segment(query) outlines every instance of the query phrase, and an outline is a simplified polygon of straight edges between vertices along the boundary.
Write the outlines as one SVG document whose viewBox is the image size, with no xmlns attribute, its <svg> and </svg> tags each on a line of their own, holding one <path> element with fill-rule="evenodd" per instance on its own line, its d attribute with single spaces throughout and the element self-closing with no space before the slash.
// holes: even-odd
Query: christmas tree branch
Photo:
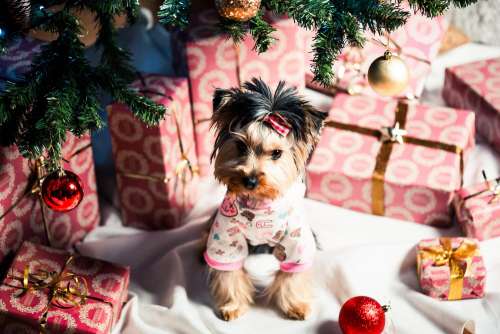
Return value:
<svg viewBox="0 0 500 334">
<path fill-rule="evenodd" d="M 43 15 L 43 20 L 33 21 L 46 31 L 57 33 L 57 39 L 41 46 L 41 52 L 34 57 L 30 71 L 20 81 L 7 82 L 5 90 L 0 96 L 0 145 L 17 144 L 22 155 L 28 158 L 36 158 L 46 153 L 50 169 L 57 168 L 61 158 L 61 148 L 68 130 L 78 136 L 102 126 L 103 122 L 99 115 L 99 95 L 101 90 L 108 92 L 115 100 L 128 104 L 135 115 L 149 125 L 157 124 L 164 116 L 165 109 L 127 87 L 135 77 L 135 71 L 131 65 L 129 54 L 116 44 L 116 33 L 113 23 L 115 16 L 125 12 L 133 19 L 137 12 L 138 2 L 129 0 L 111 1 L 69 0 L 62 6 L 48 15 Z M 79 23 L 73 12 L 82 9 L 88 9 L 95 13 L 100 27 L 97 44 L 103 49 L 100 63 L 94 67 L 89 64 L 85 58 L 85 49 L 79 38 L 81 33 Z M 31 5 L 45 11 L 45 4 L 57 4 L 57 1 L 32 1 Z"/>
<path fill-rule="evenodd" d="M 190 4 L 190 0 L 165 0 L 161 6 L 158 14 L 159 22 L 163 24 L 168 27 L 176 27 L 181 29 L 185 29 L 188 25 L 188 20 Z"/>
<path fill-rule="evenodd" d="M 316 31 L 313 49 L 314 54 L 313 69 L 315 76 L 314 80 L 324 85 L 329 85 L 335 77 L 333 70 L 333 63 L 346 45 L 360 46 L 364 45 L 364 34 L 365 30 L 380 34 L 393 31 L 404 24 L 410 13 L 401 6 L 402 0 L 389 1 L 369 0 L 262 0 L 259 14 L 247 23 L 243 22 L 232 21 L 221 17 L 219 27 L 236 42 L 240 42 L 244 37 L 246 33 L 250 33 L 255 41 L 254 49 L 261 53 L 266 52 L 274 40 L 272 36 L 272 28 L 263 18 L 262 9 L 266 9 L 280 15 L 286 15 L 291 18 L 299 25 L 304 28 Z M 452 5 L 462 7 L 472 4 L 478 0 L 409 0 L 410 8 L 432 18 L 439 15 Z M 182 1 L 164 0 L 161 13 L 162 20 L 170 26 L 184 28 L 188 25 L 189 1 Z"/>
</svg>

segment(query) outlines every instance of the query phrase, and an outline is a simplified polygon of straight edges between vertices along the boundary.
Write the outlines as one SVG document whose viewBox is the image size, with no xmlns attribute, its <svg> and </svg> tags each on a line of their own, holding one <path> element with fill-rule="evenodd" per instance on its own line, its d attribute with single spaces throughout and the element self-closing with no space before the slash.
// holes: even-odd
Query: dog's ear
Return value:
<svg viewBox="0 0 500 334">
<path fill-rule="evenodd" d="M 303 106 L 304 110 L 305 122 L 305 128 L 307 141 L 311 144 L 311 151 L 315 147 L 318 142 L 324 125 L 324 121 L 329 114 L 321 111 L 320 111 L 308 103 Z"/>
<path fill-rule="evenodd" d="M 213 101 L 213 111 L 211 119 L 211 126 L 215 131 L 216 137 L 213 151 L 210 159 L 214 159 L 218 150 L 219 150 L 223 143 L 229 136 L 231 123 L 235 118 L 233 104 L 235 103 L 236 97 L 240 91 L 237 89 L 225 89 L 217 88 L 214 93 L 212 103 Z"/>
<path fill-rule="evenodd" d="M 225 89 L 217 88 L 214 93 L 213 100 L 212 99 L 213 105 L 213 112 L 214 114 L 220 111 L 221 108 L 229 102 L 234 94 L 234 91 L 230 89 Z"/>
</svg>

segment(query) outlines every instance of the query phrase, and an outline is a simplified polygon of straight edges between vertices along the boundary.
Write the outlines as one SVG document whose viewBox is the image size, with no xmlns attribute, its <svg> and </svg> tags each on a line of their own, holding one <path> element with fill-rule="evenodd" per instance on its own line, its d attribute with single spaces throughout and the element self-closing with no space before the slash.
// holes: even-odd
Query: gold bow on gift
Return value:
<svg viewBox="0 0 500 334">
<path fill-rule="evenodd" d="M 433 266 L 449 266 L 450 270 L 450 285 L 448 297 L 448 300 L 458 300 L 462 298 L 463 285 L 463 281 L 471 265 L 472 259 L 477 253 L 477 244 L 465 239 L 458 247 L 454 248 L 452 246 L 452 238 L 439 238 L 440 244 L 441 245 L 421 248 L 419 255 L 421 259 L 433 259 Z"/>
<path fill-rule="evenodd" d="M 26 264 L 22 278 L 11 275 L 11 278 L 18 280 L 22 282 L 21 293 L 16 296 L 21 297 L 31 292 L 44 290 L 48 291 L 48 295 L 49 299 L 47 304 L 44 309 L 43 314 L 39 321 L 40 329 L 40 333 L 47 333 L 47 319 L 50 306 L 65 308 L 78 307 L 85 304 L 88 298 L 88 286 L 85 278 L 66 271 L 66 267 L 74 260 L 71 255 L 65 263 L 61 272 L 51 272 L 44 270 L 39 270 L 34 273 L 30 273 L 30 266 Z M 20 286 L 8 286 L 18 288 Z"/>
</svg>

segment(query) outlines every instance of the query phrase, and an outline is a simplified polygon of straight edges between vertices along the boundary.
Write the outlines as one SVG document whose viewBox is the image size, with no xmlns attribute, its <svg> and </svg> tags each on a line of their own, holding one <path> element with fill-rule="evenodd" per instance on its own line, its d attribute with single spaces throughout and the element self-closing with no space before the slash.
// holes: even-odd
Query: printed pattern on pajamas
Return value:
<svg viewBox="0 0 500 334">
<path fill-rule="evenodd" d="M 228 271 L 240 269 L 248 255 L 248 243 L 255 245 L 267 244 L 274 247 L 274 254 L 280 262 L 280 270 L 287 272 L 297 272 L 307 270 L 312 264 L 316 248 L 315 240 L 310 227 L 305 221 L 302 208 L 305 189 L 305 185 L 301 182 L 296 182 L 284 196 L 272 201 L 263 201 L 248 197 L 239 197 L 232 194 L 226 194 L 211 228 L 206 250 L 204 256 L 208 265 L 215 269 Z"/>
</svg>

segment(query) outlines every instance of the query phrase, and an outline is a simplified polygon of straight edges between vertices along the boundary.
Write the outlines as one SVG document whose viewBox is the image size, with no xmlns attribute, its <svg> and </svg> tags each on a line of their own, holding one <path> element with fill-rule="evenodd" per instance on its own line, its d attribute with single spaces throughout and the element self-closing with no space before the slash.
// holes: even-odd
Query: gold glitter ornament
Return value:
<svg viewBox="0 0 500 334">
<path fill-rule="evenodd" d="M 227 19 L 231 20 L 244 22 L 249 20 L 256 16 L 260 8 L 261 0 L 215 0 L 215 5 L 217 9 L 220 16 Z"/>
<path fill-rule="evenodd" d="M 383 96 L 394 96 L 399 94 L 407 88 L 410 76 L 408 68 L 405 62 L 398 56 L 392 54 L 388 49 L 384 54 L 384 55 L 374 60 L 370 66 L 368 72 L 368 81 L 372 89 L 379 94 Z"/>
</svg>

